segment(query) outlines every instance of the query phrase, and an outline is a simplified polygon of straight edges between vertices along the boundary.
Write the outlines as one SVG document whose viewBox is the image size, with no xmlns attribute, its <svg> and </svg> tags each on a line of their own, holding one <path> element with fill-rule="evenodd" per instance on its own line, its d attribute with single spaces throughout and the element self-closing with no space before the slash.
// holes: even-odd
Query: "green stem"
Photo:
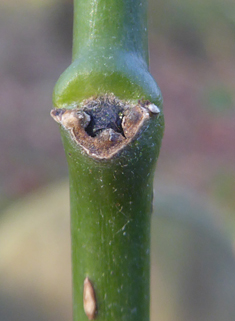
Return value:
<svg viewBox="0 0 235 321">
<path fill-rule="evenodd" d="M 61 76 L 55 87 L 54 94 L 54 105 L 58 108 L 69 108 L 76 106 L 78 102 L 90 97 L 97 93 L 104 94 L 110 92 L 121 99 L 133 99 L 145 97 L 147 96 L 150 101 L 155 101 L 159 107 L 162 103 L 162 99 L 160 91 L 154 80 L 150 74 L 148 68 L 148 59 L 146 7 L 146 0 L 75 0 L 74 22 L 73 58 L 73 62 Z"/>
<path fill-rule="evenodd" d="M 147 32 L 146 5 L 146 1 L 138 0 L 118 0 L 120 1 L 112 0 L 107 1 L 101 0 L 91 0 L 87 1 L 74 1 L 74 20 L 73 53 L 73 60 L 77 59 L 82 55 L 84 51 L 97 49 L 99 46 L 103 52 L 106 51 L 106 54 L 120 50 L 131 52 L 137 55 L 138 54 L 146 63 L 148 59 Z"/>
<path fill-rule="evenodd" d="M 87 320 L 83 310 L 83 302 L 82 295 L 84 278 L 88 276 L 94 285 L 98 303 L 98 311 L 97 320 L 108 321 L 115 320 L 138 321 L 149 320 L 149 278 L 150 232 L 150 220 L 152 196 L 152 184 L 156 155 L 159 150 L 147 149 L 148 144 L 145 140 L 146 147 L 139 150 L 140 154 L 133 158 L 130 152 L 110 161 L 98 162 L 83 155 L 70 143 L 65 135 L 63 139 L 69 166 L 70 178 L 72 249 L 74 321 L 83 321 Z M 152 138 L 151 144 L 155 143 L 156 139 Z M 148 140 L 147 132 L 143 139 Z"/>
<path fill-rule="evenodd" d="M 101 321 L 149 321 L 150 224 L 150 216 L 152 208 L 152 197 L 154 169 L 160 148 L 163 131 L 163 115 L 161 111 L 158 117 L 151 112 L 150 104 L 161 109 L 162 100 L 160 91 L 148 70 L 148 58 L 146 26 L 146 1 L 134 0 L 74 0 L 74 26 L 73 61 L 57 82 L 54 93 L 54 104 L 58 111 L 52 111 L 53 118 L 61 124 L 61 134 L 68 162 L 70 181 L 73 288 L 74 321 L 84 321 L 88 319 L 83 306 L 83 281 L 88 277 L 94 288 L 97 307 L 96 314 L 87 315 L 91 319 L 96 318 Z M 118 145 L 119 142 L 112 143 L 110 137 L 104 146 L 107 150 L 105 156 L 97 156 L 94 151 L 94 141 L 101 145 L 101 136 L 90 137 L 82 126 L 81 117 L 91 117 L 86 114 L 89 103 L 85 100 L 93 96 L 103 96 L 108 100 L 115 96 L 114 106 L 117 110 L 117 101 L 121 100 L 124 105 L 122 120 L 123 135 L 107 128 L 103 131 L 124 141 L 125 145 Z M 147 115 L 140 127 L 129 140 L 130 127 L 126 127 L 125 123 L 136 121 L 137 115 Z M 115 144 L 119 147 L 115 153 L 109 152 Z M 83 145 L 84 141 L 91 142 L 87 150 Z M 118 116 L 121 111 L 116 110 Z"/>
</svg>

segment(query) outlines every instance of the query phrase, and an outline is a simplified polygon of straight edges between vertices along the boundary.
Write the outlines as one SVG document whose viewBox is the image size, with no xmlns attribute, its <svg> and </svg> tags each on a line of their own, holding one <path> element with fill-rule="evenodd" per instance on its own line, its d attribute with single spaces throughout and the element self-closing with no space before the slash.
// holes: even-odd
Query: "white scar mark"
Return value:
<svg viewBox="0 0 235 321">
<path fill-rule="evenodd" d="M 115 233 L 115 235 L 121 232 L 122 231 L 124 231 L 126 227 L 132 220 L 131 218 L 130 220 L 129 220 L 124 224 L 122 228 Z"/>
<path fill-rule="evenodd" d="M 127 222 L 123 225 L 121 229 L 118 230 L 115 234 L 115 235 L 125 230 L 126 226 L 132 221 L 132 219 L 128 219 L 128 216 L 121 210 L 123 210 L 123 206 L 121 206 L 120 210 L 119 208 L 117 213 L 121 213 L 126 219 L 127 217 Z"/>
<path fill-rule="evenodd" d="M 116 207 L 118 210 L 119 211 L 116 213 L 121 213 L 124 217 L 128 218 L 126 214 L 124 213 L 123 213 L 122 209 L 123 211 L 123 207 L 122 205 L 120 209 L 118 209 L 117 205 Z"/>
<path fill-rule="evenodd" d="M 84 281 L 83 300 L 84 310 L 89 320 L 94 320 L 96 316 L 97 312 L 97 305 L 96 301 L 95 292 L 91 282 L 87 276 Z"/>
</svg>

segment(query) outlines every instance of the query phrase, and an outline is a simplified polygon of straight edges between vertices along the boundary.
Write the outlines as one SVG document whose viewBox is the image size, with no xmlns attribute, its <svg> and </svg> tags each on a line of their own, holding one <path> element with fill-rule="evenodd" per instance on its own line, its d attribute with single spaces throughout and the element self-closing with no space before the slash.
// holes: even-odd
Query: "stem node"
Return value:
<svg viewBox="0 0 235 321">
<path fill-rule="evenodd" d="M 68 130 L 73 141 L 84 150 L 90 156 L 97 159 L 111 159 L 133 141 L 140 134 L 145 123 L 153 114 L 159 114 L 160 111 L 157 106 L 147 101 L 141 101 L 135 102 L 120 100 L 112 94 L 107 94 L 95 98 L 93 97 L 82 102 L 80 106 L 74 109 L 54 109 L 51 111 L 51 115 L 55 121 L 62 125 L 67 130 Z"/>
</svg>

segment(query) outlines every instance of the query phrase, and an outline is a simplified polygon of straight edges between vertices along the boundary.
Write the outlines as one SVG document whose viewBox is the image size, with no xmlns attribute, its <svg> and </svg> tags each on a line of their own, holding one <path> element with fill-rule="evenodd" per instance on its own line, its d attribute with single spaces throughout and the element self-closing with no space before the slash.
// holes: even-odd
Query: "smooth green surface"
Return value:
<svg viewBox="0 0 235 321">
<path fill-rule="evenodd" d="M 73 46 L 73 60 L 80 58 L 84 53 L 84 51 L 95 48 L 96 51 L 100 47 L 104 54 L 106 54 L 110 51 L 122 50 L 127 52 L 131 52 L 136 55 L 140 56 L 144 62 L 148 62 L 147 39 L 147 21 L 146 17 L 147 13 L 147 2 L 140 0 L 88 0 L 84 1 L 74 1 L 74 23 Z"/>
<path fill-rule="evenodd" d="M 112 91 L 119 99 L 137 99 L 144 97 L 156 103 L 159 107 L 162 102 L 161 94 L 157 85 L 148 70 L 148 53 L 147 36 L 146 1 L 134 0 L 88 0 L 84 1 L 78 0 L 74 2 L 74 28 L 73 51 L 73 62 L 60 77 L 55 87 L 53 99 L 55 107 L 62 108 L 64 107 L 71 108 L 75 106 L 83 100 L 97 94 L 105 94 Z"/>
<path fill-rule="evenodd" d="M 152 208 L 152 190 L 154 170 L 161 143 L 164 124 L 162 111 L 159 117 L 153 116 L 145 123 L 142 131 L 135 140 L 120 153 L 110 160 L 96 160 L 86 155 L 71 138 L 69 133 L 61 128 L 62 138 L 68 162 L 70 181 L 71 215 L 74 321 L 87 321 L 83 308 L 83 283 L 86 276 L 92 281 L 96 293 L 98 308 L 97 320 L 108 321 L 149 321 L 149 281 L 150 249 L 150 220 Z M 83 100 L 92 96 L 112 93 L 119 99 L 129 100 L 147 99 L 162 108 L 162 97 L 158 87 L 148 70 L 148 61 L 146 7 L 146 1 L 132 0 L 81 0 L 75 2 L 74 25 L 73 62 L 58 80 L 54 92 L 54 107 L 74 108 Z"/>
<path fill-rule="evenodd" d="M 152 187 L 154 170 L 159 149 L 162 130 L 162 126 L 151 120 L 149 126 L 141 136 L 141 139 L 134 142 L 117 158 L 107 161 L 96 161 L 83 154 L 71 140 L 67 133 L 62 130 L 62 135 L 69 166 L 70 178 L 71 212 L 72 246 L 74 298 L 74 321 L 87 320 L 83 308 L 82 294 L 83 290 L 83 281 L 87 275 L 93 283 L 97 294 L 98 306 L 98 320 L 112 321 L 110 320 L 137 321 L 149 320 L 149 286 L 150 222 L 152 207 Z"/>
</svg>

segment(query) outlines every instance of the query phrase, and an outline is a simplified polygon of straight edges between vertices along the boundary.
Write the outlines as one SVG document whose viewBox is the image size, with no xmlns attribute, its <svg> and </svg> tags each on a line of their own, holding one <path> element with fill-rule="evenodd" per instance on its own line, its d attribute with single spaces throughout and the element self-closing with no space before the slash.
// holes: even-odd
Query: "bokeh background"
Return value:
<svg viewBox="0 0 235 321">
<path fill-rule="evenodd" d="M 201 0 L 195 1 L 149 0 L 149 42 L 151 71 L 163 92 L 166 127 L 155 179 L 155 195 L 152 234 L 151 321 L 235 321 L 235 89 L 235 2 L 230 0 Z M 71 61 L 72 27 L 72 1 L 60 0 L 1 0 L 0 5 L 0 230 L 0 321 L 53 321 L 72 320 L 69 225 L 69 201 L 66 162 L 57 125 L 48 115 L 52 105 L 51 97 L 55 82 Z"/>
</svg>

